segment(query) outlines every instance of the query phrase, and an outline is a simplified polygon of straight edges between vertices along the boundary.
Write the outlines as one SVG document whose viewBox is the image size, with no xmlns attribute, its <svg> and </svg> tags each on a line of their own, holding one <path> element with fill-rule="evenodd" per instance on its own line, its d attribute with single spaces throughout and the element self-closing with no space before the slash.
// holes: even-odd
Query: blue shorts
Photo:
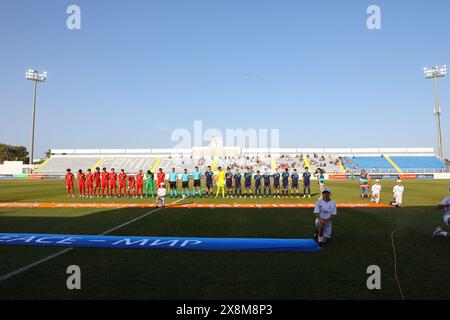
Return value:
<svg viewBox="0 0 450 320">
<path fill-rule="evenodd" d="M 206 185 L 207 189 L 212 189 L 213 187 L 213 182 L 211 181 L 206 181 Z"/>
<path fill-rule="evenodd" d="M 245 188 L 251 188 L 251 182 L 245 182 Z"/>
</svg>

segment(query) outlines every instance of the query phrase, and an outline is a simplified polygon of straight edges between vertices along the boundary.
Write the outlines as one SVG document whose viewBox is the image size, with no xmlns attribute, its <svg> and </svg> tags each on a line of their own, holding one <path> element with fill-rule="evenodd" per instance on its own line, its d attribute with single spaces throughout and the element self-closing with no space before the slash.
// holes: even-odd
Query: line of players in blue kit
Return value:
<svg viewBox="0 0 450 320">
<path fill-rule="evenodd" d="M 249 198 L 275 197 L 282 198 L 293 197 L 300 198 L 301 196 L 311 198 L 311 173 L 307 167 L 304 170 L 301 177 L 295 168 L 291 173 L 288 168 L 284 169 L 281 174 L 277 168 L 272 174 L 267 168 L 262 174 L 258 169 L 254 174 L 249 167 L 242 175 L 238 168 L 234 172 L 228 167 L 225 172 L 220 166 L 216 172 L 211 171 L 211 167 L 209 165 L 203 176 L 197 166 L 191 174 L 185 168 L 180 177 L 173 167 L 169 175 L 169 193 L 170 197 L 178 197 L 178 186 L 177 181 L 181 180 L 181 197 L 202 197 L 201 179 L 205 177 L 205 197 L 213 197 L 214 181 L 216 188 L 216 193 L 215 197 L 219 197 L 219 192 L 222 191 L 222 197 L 231 198 L 237 197 L 244 198 L 251 197 Z M 321 189 L 323 188 L 324 180 L 323 175 L 318 180 Z M 302 180 L 303 194 L 300 193 L 299 180 Z M 191 177 L 193 180 L 193 188 L 191 194 L 190 185 Z"/>
</svg>

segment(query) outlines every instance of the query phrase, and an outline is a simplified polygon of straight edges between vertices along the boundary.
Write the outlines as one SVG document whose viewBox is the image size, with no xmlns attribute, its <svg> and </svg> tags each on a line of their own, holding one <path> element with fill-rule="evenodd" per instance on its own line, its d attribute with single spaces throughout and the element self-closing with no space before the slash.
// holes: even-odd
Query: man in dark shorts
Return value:
<svg viewBox="0 0 450 320">
<path fill-rule="evenodd" d="M 206 185 L 206 197 L 211 196 L 213 196 L 213 179 L 214 173 L 211 169 L 211 166 L 208 166 L 207 169 L 206 173 L 205 171 Z"/>
</svg>

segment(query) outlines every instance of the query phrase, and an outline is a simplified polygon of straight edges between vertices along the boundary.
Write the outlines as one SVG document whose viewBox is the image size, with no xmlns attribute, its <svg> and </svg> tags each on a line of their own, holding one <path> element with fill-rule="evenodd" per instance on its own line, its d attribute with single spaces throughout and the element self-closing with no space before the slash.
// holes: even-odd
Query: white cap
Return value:
<svg viewBox="0 0 450 320">
<path fill-rule="evenodd" d="M 402 180 L 399 179 L 398 181 L 397 179 L 397 183 L 402 183 Z"/>
<path fill-rule="evenodd" d="M 375 182 L 378 183 L 381 181 L 378 179 L 376 179 Z"/>
<path fill-rule="evenodd" d="M 325 192 L 331 193 L 331 190 L 328 188 L 324 188 L 322 192 L 323 193 L 327 193 Z"/>
</svg>

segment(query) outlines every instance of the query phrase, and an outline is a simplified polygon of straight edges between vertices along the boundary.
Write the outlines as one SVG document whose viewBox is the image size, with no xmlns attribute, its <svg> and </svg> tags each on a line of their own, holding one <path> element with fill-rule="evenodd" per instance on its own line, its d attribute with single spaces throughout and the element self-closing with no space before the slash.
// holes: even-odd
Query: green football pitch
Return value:
<svg viewBox="0 0 450 320">
<path fill-rule="evenodd" d="M 405 299 L 450 299 L 450 239 L 431 237 L 436 226 L 447 228 L 442 219 L 442 212 L 435 209 L 435 205 L 448 195 L 449 181 L 405 180 L 404 208 L 338 208 L 338 216 L 334 223 L 332 242 L 319 253 L 269 252 L 213 252 L 76 248 L 55 256 L 64 248 L 39 247 L 0 246 L 0 299 L 401 299 L 400 287 Z M 314 230 L 314 216 L 311 209 L 305 208 L 189 208 L 167 208 L 156 211 L 113 231 L 108 235 L 147 236 L 275 238 L 311 238 Z M 155 209 L 147 208 L 18 208 L 0 207 L 0 233 L 44 233 L 97 235 L 139 217 Z M 0 203 L 15 202 L 37 202 L 150 203 L 153 199 L 67 199 L 62 181 L 0 181 Z M 337 202 L 359 203 L 370 201 L 360 199 L 358 185 L 353 181 L 328 181 L 326 185 L 332 189 L 332 197 Z M 317 200 L 318 187 L 313 184 L 313 199 L 269 199 L 184 199 L 180 203 L 220 202 L 233 203 L 312 203 Z M 81 290 L 67 290 L 67 268 L 70 264 L 81 267 Z M 380 266 L 381 273 L 381 290 L 368 290 L 366 283 L 368 277 L 367 268 L 372 265 Z M 391 202 L 393 181 L 383 181 L 382 203 Z M 396 280 L 395 265 L 397 269 L 398 284 Z M 397 260 L 394 264 L 394 247 Z"/>
</svg>

